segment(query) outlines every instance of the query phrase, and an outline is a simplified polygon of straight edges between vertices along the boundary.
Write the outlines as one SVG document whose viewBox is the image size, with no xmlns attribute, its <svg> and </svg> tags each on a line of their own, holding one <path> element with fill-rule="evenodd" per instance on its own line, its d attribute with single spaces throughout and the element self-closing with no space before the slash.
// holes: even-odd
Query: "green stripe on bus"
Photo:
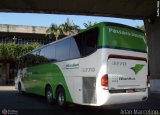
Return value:
<svg viewBox="0 0 160 115">
<path fill-rule="evenodd" d="M 142 32 L 127 28 L 122 27 L 108 26 L 107 25 L 105 26 L 99 27 L 102 29 L 99 37 L 100 38 L 98 43 L 98 47 L 104 47 L 108 46 L 114 48 L 127 49 L 131 49 L 135 51 L 140 51 L 147 52 L 147 50 L 145 34 Z"/>
<path fill-rule="evenodd" d="M 52 88 L 54 96 L 53 94 L 54 98 L 55 96 L 56 88 L 58 85 L 62 85 L 64 88 L 66 95 L 66 100 L 69 102 L 73 102 L 66 82 L 64 76 L 59 67 L 55 64 L 50 63 L 48 64 L 44 64 L 31 67 L 28 67 L 27 69 L 27 73 L 33 73 L 29 75 L 30 76 L 24 77 L 23 82 L 24 82 L 26 87 L 25 87 L 27 92 L 36 93 L 34 94 L 43 95 L 44 97 L 45 93 L 45 88 L 46 84 L 50 84 Z M 34 79 L 37 82 L 33 82 Z"/>
</svg>

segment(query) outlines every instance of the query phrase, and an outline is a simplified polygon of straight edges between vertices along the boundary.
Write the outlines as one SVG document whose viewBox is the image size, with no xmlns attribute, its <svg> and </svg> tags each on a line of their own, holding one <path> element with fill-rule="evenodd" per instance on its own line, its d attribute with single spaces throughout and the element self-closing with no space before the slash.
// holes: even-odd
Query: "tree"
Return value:
<svg viewBox="0 0 160 115">
<path fill-rule="evenodd" d="M 80 31 L 80 27 L 76 25 L 72 20 L 71 22 L 68 18 L 67 21 L 63 24 L 59 25 L 53 24 L 47 29 L 46 34 L 47 36 L 48 34 L 49 38 L 56 38 L 56 40 L 58 40 L 60 36 L 66 36 L 78 33 Z"/>
<path fill-rule="evenodd" d="M 85 23 L 83 24 L 86 29 L 91 27 L 95 25 L 96 24 L 98 23 L 96 22 L 92 23 L 91 21 L 88 21 L 88 23 Z"/>
<path fill-rule="evenodd" d="M 136 28 L 140 29 L 144 31 L 145 31 L 144 25 L 140 26 L 136 26 Z"/>
<path fill-rule="evenodd" d="M 36 48 L 40 47 L 41 45 L 39 43 L 27 44 L 23 45 L 12 43 L 8 43 L 4 44 L 0 43 L 0 58 L 3 59 L 14 59 L 27 53 L 31 51 Z"/>
<path fill-rule="evenodd" d="M 59 36 L 63 34 L 62 31 L 62 27 L 55 24 L 51 24 L 51 25 L 46 31 L 46 35 L 49 36 L 50 39 L 57 38 L 54 40 L 58 40 Z"/>
<path fill-rule="evenodd" d="M 67 20 L 64 24 L 60 25 L 62 30 L 63 34 L 67 36 L 70 35 L 78 33 L 80 31 L 80 27 L 77 25 L 72 21 L 70 21 L 67 17 Z"/>
</svg>

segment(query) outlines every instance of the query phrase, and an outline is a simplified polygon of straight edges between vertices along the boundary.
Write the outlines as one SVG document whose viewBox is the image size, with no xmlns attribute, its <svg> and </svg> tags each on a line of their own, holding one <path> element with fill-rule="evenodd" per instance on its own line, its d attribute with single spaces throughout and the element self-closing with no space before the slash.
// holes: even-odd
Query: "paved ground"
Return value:
<svg viewBox="0 0 160 115">
<path fill-rule="evenodd" d="M 14 86 L 0 86 L 0 91 L 11 91 L 16 90 Z"/>
<path fill-rule="evenodd" d="M 99 115 L 104 114 L 102 115 L 120 114 L 121 112 L 121 110 L 130 110 L 137 109 L 141 110 L 143 109 L 147 110 L 151 109 L 154 110 L 160 110 L 160 100 L 160 95 L 156 94 L 152 94 L 146 102 L 135 103 L 129 104 L 117 105 L 106 107 L 91 107 L 77 106 L 79 105 L 73 106 L 67 109 L 63 109 L 59 108 L 56 104 L 52 105 L 47 104 L 44 97 L 28 94 L 22 95 L 18 94 L 18 93 L 13 87 L 9 90 L 5 90 L 2 88 L 3 90 L 0 91 L 0 114 L 2 114 L 2 110 L 5 111 L 4 109 L 6 109 L 11 115 L 11 113 L 23 115 L 57 115 L 55 114 L 62 115 L 60 114 L 77 115 Z M 159 115 L 160 113 L 160 111 L 159 111 Z"/>
</svg>

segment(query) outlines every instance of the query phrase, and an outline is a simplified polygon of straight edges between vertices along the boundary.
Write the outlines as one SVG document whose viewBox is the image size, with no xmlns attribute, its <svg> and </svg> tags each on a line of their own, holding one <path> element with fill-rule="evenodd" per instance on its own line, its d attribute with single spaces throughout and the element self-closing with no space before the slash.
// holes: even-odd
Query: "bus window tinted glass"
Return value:
<svg viewBox="0 0 160 115">
<path fill-rule="evenodd" d="M 56 44 L 56 59 L 57 61 L 61 61 L 69 59 L 69 55 L 70 43 L 70 39 L 66 39 L 66 40 L 59 42 Z"/>
<path fill-rule="evenodd" d="M 94 52 L 97 48 L 98 34 L 98 28 L 94 28 L 96 29 L 89 30 L 83 33 L 78 35 L 79 36 L 74 37 L 77 39 L 75 39 L 78 46 L 78 48 L 80 52 L 81 56 L 86 56 Z"/>
<path fill-rule="evenodd" d="M 45 49 L 45 56 L 48 61 L 48 62 L 55 61 L 55 46 L 53 45 L 49 45 L 51 46 L 47 46 Z"/>
<path fill-rule="evenodd" d="M 87 35 L 84 35 L 85 40 L 84 51 L 84 55 L 88 55 L 95 51 L 97 48 L 98 34 L 98 29 L 93 29 L 95 30 L 92 30 L 87 33 L 84 33 Z"/>
<path fill-rule="evenodd" d="M 70 48 L 70 58 L 72 59 L 80 57 L 80 52 L 78 48 L 77 44 L 74 38 L 72 38 L 74 37 L 70 38 L 70 45 L 71 43 Z"/>
<path fill-rule="evenodd" d="M 44 50 L 47 48 L 42 48 L 40 54 L 40 58 L 39 56 L 41 64 L 48 62 L 47 58 L 45 56 L 46 51 Z"/>
</svg>

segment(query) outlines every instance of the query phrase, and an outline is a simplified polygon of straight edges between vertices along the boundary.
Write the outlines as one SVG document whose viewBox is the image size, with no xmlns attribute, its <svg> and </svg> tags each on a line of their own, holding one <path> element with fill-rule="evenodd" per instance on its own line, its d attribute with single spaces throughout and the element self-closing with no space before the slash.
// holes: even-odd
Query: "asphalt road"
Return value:
<svg viewBox="0 0 160 115">
<path fill-rule="evenodd" d="M 160 95 L 150 95 L 149 99 L 145 102 L 134 103 L 130 104 L 116 105 L 112 106 L 100 107 L 90 107 L 75 105 L 73 107 L 73 105 L 66 109 L 62 109 L 58 106 L 55 104 L 51 105 L 47 103 L 44 97 L 34 95 L 30 94 L 20 95 L 17 91 L 13 90 L 15 91 L 0 91 L 0 114 L 2 114 L 2 110 L 7 110 L 7 112 L 11 114 L 26 115 L 67 115 L 65 114 L 72 115 L 103 115 L 120 114 L 121 110 L 140 109 L 140 110 L 143 109 L 150 110 L 148 109 L 159 110 L 160 110 Z M 159 111 L 159 115 L 160 113 L 160 111 Z"/>
</svg>

